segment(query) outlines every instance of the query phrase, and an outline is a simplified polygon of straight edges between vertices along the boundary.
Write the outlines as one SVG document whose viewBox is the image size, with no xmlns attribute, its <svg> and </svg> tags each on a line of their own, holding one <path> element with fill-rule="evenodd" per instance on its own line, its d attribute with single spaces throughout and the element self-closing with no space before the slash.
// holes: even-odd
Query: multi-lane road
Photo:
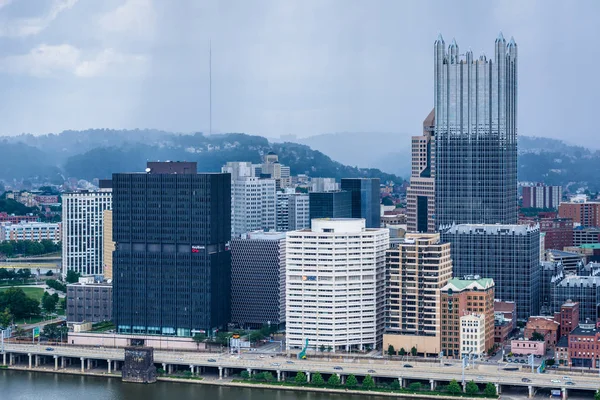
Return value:
<svg viewBox="0 0 600 400">
<path fill-rule="evenodd" d="M 280 356 L 268 356 L 250 353 L 246 353 L 239 357 L 223 353 L 211 353 L 166 351 L 154 350 L 154 361 L 160 363 L 187 366 L 196 366 L 273 371 L 296 373 L 297 371 L 329 373 L 352 374 L 359 376 L 370 375 L 374 377 L 431 380 L 445 382 L 455 379 L 462 381 L 462 369 L 459 363 L 446 366 L 435 363 L 417 363 L 409 364 L 405 362 L 381 359 L 340 358 L 335 360 L 317 359 L 296 360 Z M 502 385 L 544 387 L 544 388 L 596 390 L 600 387 L 600 378 L 592 375 L 571 375 L 568 380 L 573 383 L 568 385 L 563 376 L 554 374 L 536 374 L 525 371 L 507 371 L 500 368 L 477 367 L 467 368 L 464 375 L 466 381 L 473 380 L 480 383 L 489 382 Z M 5 343 L 6 353 L 33 354 L 102 360 L 123 361 L 125 350 L 117 348 L 97 348 L 70 346 L 57 346 L 48 351 L 48 346 Z"/>
</svg>

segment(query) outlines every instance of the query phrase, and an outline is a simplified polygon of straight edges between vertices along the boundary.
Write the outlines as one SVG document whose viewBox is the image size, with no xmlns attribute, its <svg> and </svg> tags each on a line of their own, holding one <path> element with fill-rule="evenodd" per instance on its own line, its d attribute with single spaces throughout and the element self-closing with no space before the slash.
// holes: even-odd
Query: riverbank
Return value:
<svg viewBox="0 0 600 400">
<path fill-rule="evenodd" d="M 441 394 L 429 393 L 417 394 L 367 391 L 359 390 L 307 387 L 301 386 L 286 386 L 273 384 L 259 383 L 235 382 L 233 380 L 221 379 L 193 379 L 161 376 L 156 379 L 162 382 L 170 382 L 219 386 L 252 389 L 263 389 L 299 392 L 308 392 L 332 394 L 339 394 L 374 397 L 391 397 L 403 399 L 423 400 L 428 399 L 455 400 L 481 400 L 483 397 L 452 396 Z M 114 373 L 87 371 L 82 372 L 78 369 L 63 369 L 55 370 L 51 368 L 37 367 L 6 366 L 1 369 L 28 372 L 39 372 L 51 374 L 73 375 L 112 378 L 121 379 L 121 373 Z"/>
</svg>

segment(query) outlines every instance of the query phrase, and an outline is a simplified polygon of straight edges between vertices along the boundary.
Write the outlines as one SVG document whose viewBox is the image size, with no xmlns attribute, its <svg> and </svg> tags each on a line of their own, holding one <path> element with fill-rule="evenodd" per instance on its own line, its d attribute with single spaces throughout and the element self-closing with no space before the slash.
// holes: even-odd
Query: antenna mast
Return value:
<svg viewBox="0 0 600 400">
<path fill-rule="evenodd" d="M 212 134 L 212 42 L 210 38 L 209 41 L 209 134 Z"/>
</svg>

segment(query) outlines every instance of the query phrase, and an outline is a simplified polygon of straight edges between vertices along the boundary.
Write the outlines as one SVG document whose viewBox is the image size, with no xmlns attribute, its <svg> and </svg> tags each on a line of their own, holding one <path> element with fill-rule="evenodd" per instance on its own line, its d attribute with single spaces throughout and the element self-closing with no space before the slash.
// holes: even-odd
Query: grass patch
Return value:
<svg viewBox="0 0 600 400">
<path fill-rule="evenodd" d="M 32 287 L 20 287 L 19 289 L 23 290 L 23 291 L 27 296 L 40 302 L 42 298 L 44 292 L 44 288 Z M 6 287 L 1 287 L 0 291 L 3 291 L 9 289 Z"/>
<path fill-rule="evenodd" d="M 113 323 L 109 321 L 104 321 L 106 322 L 101 322 L 93 324 L 91 332 L 104 332 L 115 329 L 115 325 Z"/>
</svg>

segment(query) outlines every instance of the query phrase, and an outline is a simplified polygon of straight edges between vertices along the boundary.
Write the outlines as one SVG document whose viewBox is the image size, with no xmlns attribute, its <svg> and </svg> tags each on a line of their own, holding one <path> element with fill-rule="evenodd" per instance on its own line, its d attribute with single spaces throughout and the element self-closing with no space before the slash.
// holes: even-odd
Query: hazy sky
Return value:
<svg viewBox="0 0 600 400">
<path fill-rule="evenodd" d="M 288 133 L 303 136 L 333 132 L 393 132 L 419 134 L 421 123 L 433 105 L 433 42 L 441 32 L 448 44 L 454 36 L 463 52 L 471 47 L 477 56 L 481 51 L 493 56 L 493 43 L 500 30 L 508 40 L 513 35 L 519 46 L 519 134 L 559 138 L 582 144 L 600 136 L 592 117 L 598 114 L 600 87 L 600 1 L 501 0 L 497 1 L 315 0 L 0 0 L 0 135 L 56 132 L 67 129 L 105 128 L 156 128 L 183 132 L 208 130 L 208 47 L 212 37 L 213 79 L 213 129 L 224 132 L 244 132 L 273 137 Z"/>
</svg>

